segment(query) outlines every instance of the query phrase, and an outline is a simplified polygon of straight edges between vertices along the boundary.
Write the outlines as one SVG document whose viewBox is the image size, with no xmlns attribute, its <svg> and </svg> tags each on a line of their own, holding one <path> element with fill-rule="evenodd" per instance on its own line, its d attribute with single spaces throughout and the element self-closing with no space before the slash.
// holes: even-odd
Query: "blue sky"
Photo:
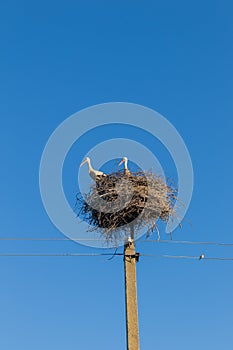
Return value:
<svg viewBox="0 0 233 350">
<path fill-rule="evenodd" d="M 182 229 L 175 232 L 175 238 L 184 240 L 232 242 L 232 132 L 232 64 L 233 60 L 232 37 L 232 5 L 230 1 L 127 1 L 110 2 L 104 1 L 54 1 L 46 2 L 42 0 L 38 3 L 26 1 L 2 3 L 0 11 L 1 55 L 0 61 L 1 117 L 1 228 L 0 237 L 63 237 L 50 221 L 41 202 L 38 180 L 40 158 L 46 142 L 53 130 L 70 115 L 86 107 L 100 103 L 118 101 L 137 103 L 156 110 L 167 118 L 181 134 L 190 152 L 194 168 L 195 182 L 193 198 Z M 107 349 L 116 350 L 125 348 L 125 332 L 123 263 L 121 257 L 108 261 L 103 257 L 43 257 L 0 257 L 0 310 L 1 348 L 6 350 L 21 349 Z M 138 290 L 141 349 L 194 349 L 201 347 L 216 350 L 223 346 L 227 350 L 232 348 L 232 301 L 233 283 L 231 277 L 233 262 L 212 261 L 174 260 L 141 258 L 138 268 Z M 86 253 L 98 250 L 70 242 L 4 242 L 0 241 L 0 252 L 29 252 L 40 253 L 73 252 Z M 232 247 L 193 246 L 140 243 L 136 249 L 142 253 L 184 255 L 233 256 Z M 75 190 L 75 175 L 86 146 L 79 147 L 75 144 L 64 167 L 65 190 L 71 202 Z M 174 166 L 166 151 L 155 141 L 139 133 L 136 137 L 146 143 L 155 142 L 152 147 L 169 176 L 176 177 Z M 106 136 L 106 130 L 99 130 L 87 144 L 97 142 Z M 120 137 L 128 131 L 124 129 L 112 131 Z"/>
</svg>

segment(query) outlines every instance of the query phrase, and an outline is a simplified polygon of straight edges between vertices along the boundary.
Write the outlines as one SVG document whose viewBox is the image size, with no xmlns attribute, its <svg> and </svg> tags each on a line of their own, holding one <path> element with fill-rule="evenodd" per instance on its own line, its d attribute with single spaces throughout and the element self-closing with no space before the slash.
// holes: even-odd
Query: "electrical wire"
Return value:
<svg viewBox="0 0 233 350">
<path fill-rule="evenodd" d="M 112 254 L 110 253 L 0 253 L 0 257 L 33 257 L 31 256 L 40 257 L 62 257 L 66 256 L 79 257 L 88 257 L 107 256 L 112 256 Z M 114 255 L 123 255 L 123 253 L 117 253 Z"/>
<path fill-rule="evenodd" d="M 201 260 L 200 257 L 201 256 L 185 256 L 179 255 L 181 256 L 174 255 L 176 256 L 171 255 L 157 254 L 140 254 L 140 256 L 147 257 L 163 258 L 174 259 L 194 259 Z"/>
<path fill-rule="evenodd" d="M 71 238 L 65 238 L 35 237 L 0 237 L 0 241 L 72 241 L 78 241 L 76 242 L 83 241 L 103 241 L 103 238 L 75 238 L 69 239 Z M 158 240 L 146 239 L 148 240 L 142 239 L 144 240 L 139 240 L 135 242 L 146 243 L 158 243 L 173 244 L 177 244 L 198 245 L 208 245 L 227 246 L 233 246 L 233 243 L 229 243 L 212 241 L 199 241 L 201 242 L 195 241 L 174 240 Z"/>
<path fill-rule="evenodd" d="M 0 253 L 0 257 L 93 257 L 108 256 L 112 256 L 112 254 L 110 253 Z M 233 258 L 215 257 L 206 257 L 203 255 L 198 256 L 176 255 L 154 254 L 139 254 L 139 257 L 151 257 L 155 258 L 176 259 L 180 259 L 207 260 L 228 261 L 233 261 Z M 124 253 L 115 253 L 114 256 L 124 256 L 124 255 Z M 126 254 L 125 256 L 128 257 L 136 257 L 133 255 Z"/>
<path fill-rule="evenodd" d="M 104 239 L 98 238 L 71 238 L 73 239 L 67 238 L 62 238 L 40 237 L 0 237 L 0 241 L 101 241 Z"/>
<path fill-rule="evenodd" d="M 113 253 L 0 253 L 0 257 L 30 257 L 34 256 L 41 257 L 60 257 L 64 256 L 77 257 L 89 257 L 108 256 L 113 257 Z M 103 238 L 75 238 L 73 239 L 61 237 L 24 237 L 0 237 L 0 241 L 54 241 L 92 241 L 103 241 Z M 142 239 L 137 241 L 140 243 L 161 243 L 170 244 L 205 245 L 228 246 L 233 246 L 233 243 L 229 243 L 212 241 L 205 241 L 201 242 L 195 241 L 173 240 L 164 240 Z M 140 256 L 145 257 L 163 258 L 172 259 L 183 259 L 208 260 L 229 261 L 233 261 L 233 258 L 215 257 L 206 257 L 202 254 L 201 256 L 175 255 L 157 254 L 139 254 Z M 114 256 L 120 256 L 125 255 L 122 253 L 116 253 L 115 251 Z"/>
<path fill-rule="evenodd" d="M 216 260 L 229 261 L 233 261 L 233 258 L 215 257 L 206 257 L 202 255 L 198 256 L 185 256 L 179 255 L 179 256 L 155 254 L 140 254 L 140 256 L 149 257 L 161 258 L 176 259 L 187 259 L 204 260 Z"/>
<path fill-rule="evenodd" d="M 204 241 L 200 242 L 196 241 L 192 241 L 174 240 L 155 240 L 147 239 L 149 240 L 144 240 L 140 241 L 139 239 L 139 242 L 143 242 L 160 243 L 178 244 L 199 245 L 209 245 L 226 246 L 233 246 L 233 243 L 218 242 Z"/>
</svg>

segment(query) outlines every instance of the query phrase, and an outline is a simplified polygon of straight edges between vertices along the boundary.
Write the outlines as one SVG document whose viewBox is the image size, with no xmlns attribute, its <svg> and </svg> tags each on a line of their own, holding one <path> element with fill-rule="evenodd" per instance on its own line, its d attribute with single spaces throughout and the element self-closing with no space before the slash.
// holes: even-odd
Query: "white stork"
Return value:
<svg viewBox="0 0 233 350">
<path fill-rule="evenodd" d="M 127 175 L 131 175 L 131 172 L 129 170 L 127 164 L 128 166 L 128 159 L 127 157 L 123 157 L 119 164 L 119 166 L 122 164 L 124 164 L 124 174 Z"/>
<path fill-rule="evenodd" d="M 101 171 L 93 169 L 89 157 L 86 157 L 82 163 L 81 163 L 80 167 L 84 165 L 86 162 L 88 165 L 88 172 L 91 178 L 95 181 L 96 185 L 96 190 L 97 188 L 98 193 L 103 200 L 110 201 L 114 200 L 117 198 L 117 194 L 115 191 L 115 184 L 116 180 L 114 177 L 110 177 L 106 174 Z M 107 179 L 109 181 L 103 181 L 103 179 Z"/>
<path fill-rule="evenodd" d="M 87 156 L 81 164 L 80 167 L 84 165 L 86 162 L 88 165 L 88 172 L 91 178 L 96 182 L 102 178 L 100 177 L 103 177 L 108 176 L 106 174 L 101 171 L 93 169 L 92 165 L 91 164 L 90 158 L 88 157 Z"/>
</svg>

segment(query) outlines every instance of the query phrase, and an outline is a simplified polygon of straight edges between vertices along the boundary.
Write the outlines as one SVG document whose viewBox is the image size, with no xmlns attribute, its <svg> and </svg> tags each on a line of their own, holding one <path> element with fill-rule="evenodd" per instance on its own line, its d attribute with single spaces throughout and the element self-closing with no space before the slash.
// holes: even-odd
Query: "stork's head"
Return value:
<svg viewBox="0 0 233 350">
<path fill-rule="evenodd" d="M 118 163 L 119 166 L 124 163 L 126 164 L 128 160 L 128 158 L 127 157 L 123 157 L 119 164 Z"/>
<path fill-rule="evenodd" d="M 86 157 L 81 164 L 80 167 L 84 165 L 85 163 L 90 162 L 90 158 L 88 157 Z"/>
</svg>

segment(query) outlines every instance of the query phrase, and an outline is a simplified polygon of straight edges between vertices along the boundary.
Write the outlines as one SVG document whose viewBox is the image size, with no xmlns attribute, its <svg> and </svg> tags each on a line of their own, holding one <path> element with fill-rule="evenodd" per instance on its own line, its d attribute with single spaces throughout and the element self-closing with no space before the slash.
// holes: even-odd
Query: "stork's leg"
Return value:
<svg viewBox="0 0 233 350">
<path fill-rule="evenodd" d="M 157 232 L 157 239 L 159 242 L 160 239 L 160 235 L 158 230 Z"/>
<path fill-rule="evenodd" d="M 160 235 L 159 230 L 157 226 L 158 225 L 155 226 L 157 233 L 157 238 L 158 242 L 160 239 Z"/>
</svg>

